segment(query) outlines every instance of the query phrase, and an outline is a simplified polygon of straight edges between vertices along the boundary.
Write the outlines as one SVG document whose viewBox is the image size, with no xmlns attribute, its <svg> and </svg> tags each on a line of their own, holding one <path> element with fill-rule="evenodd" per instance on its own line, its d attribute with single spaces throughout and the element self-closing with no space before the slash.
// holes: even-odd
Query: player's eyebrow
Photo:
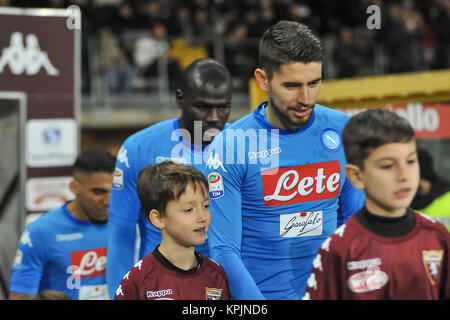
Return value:
<svg viewBox="0 0 450 320">
<path fill-rule="evenodd" d="M 285 81 L 287 82 L 283 82 L 283 85 L 288 86 L 300 86 L 304 84 L 301 82 L 289 81 Z M 322 80 L 322 77 L 320 77 L 311 81 L 307 82 L 307 84 L 311 84 L 316 83 Z"/>
</svg>

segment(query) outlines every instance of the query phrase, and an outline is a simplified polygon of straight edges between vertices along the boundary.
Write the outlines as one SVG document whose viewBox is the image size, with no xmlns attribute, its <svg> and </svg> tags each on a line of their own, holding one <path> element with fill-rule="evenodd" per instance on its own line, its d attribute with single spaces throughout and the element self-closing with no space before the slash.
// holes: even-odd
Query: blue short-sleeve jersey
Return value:
<svg viewBox="0 0 450 320">
<path fill-rule="evenodd" d="M 100 299 L 109 299 L 106 282 L 107 230 L 106 224 L 102 225 L 76 219 L 68 210 L 64 204 L 59 208 L 46 213 L 28 225 L 21 236 L 13 266 L 10 282 L 10 291 L 27 294 L 35 294 L 47 289 L 62 291 L 69 295 L 73 299 L 79 300 Z"/>
<path fill-rule="evenodd" d="M 224 266 L 229 278 L 231 295 L 235 299 L 302 299 L 314 257 L 322 242 L 364 204 L 364 194 L 354 188 L 346 178 L 344 172 L 346 161 L 342 143 L 341 133 L 350 116 L 329 108 L 316 104 L 310 122 L 296 130 L 277 129 L 268 122 L 265 112 L 265 102 L 252 113 L 235 122 L 214 139 L 210 149 L 216 162 L 207 165 L 210 197 L 211 225 L 209 231 L 211 257 Z"/>
</svg>

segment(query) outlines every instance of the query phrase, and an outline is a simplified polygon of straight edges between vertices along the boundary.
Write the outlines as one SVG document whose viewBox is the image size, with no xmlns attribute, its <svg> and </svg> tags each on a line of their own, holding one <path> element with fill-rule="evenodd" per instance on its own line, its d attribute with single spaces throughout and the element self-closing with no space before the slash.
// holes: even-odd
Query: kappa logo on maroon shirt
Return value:
<svg viewBox="0 0 450 320">
<path fill-rule="evenodd" d="M 327 199 L 336 197 L 339 195 L 341 179 L 339 160 L 332 161 L 310 164 L 292 167 L 278 168 L 268 170 L 261 172 L 263 185 L 264 201 L 265 205 L 270 206 L 275 206 Z"/>
<path fill-rule="evenodd" d="M 107 248 L 103 247 L 99 248 L 77 251 L 71 252 L 71 264 L 74 266 L 78 266 L 78 269 L 76 271 L 80 278 L 84 278 L 97 276 L 106 274 Z"/>
</svg>

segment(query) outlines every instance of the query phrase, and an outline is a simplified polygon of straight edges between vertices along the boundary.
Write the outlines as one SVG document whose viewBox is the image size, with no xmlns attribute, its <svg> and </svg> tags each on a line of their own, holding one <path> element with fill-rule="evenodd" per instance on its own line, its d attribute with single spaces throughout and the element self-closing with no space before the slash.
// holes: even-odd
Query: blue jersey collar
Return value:
<svg viewBox="0 0 450 320">
<path fill-rule="evenodd" d="M 62 210 L 63 212 L 68 218 L 76 223 L 81 224 L 93 224 L 89 221 L 81 220 L 77 218 L 68 210 L 67 205 L 73 200 L 69 200 L 62 206 Z"/>
</svg>

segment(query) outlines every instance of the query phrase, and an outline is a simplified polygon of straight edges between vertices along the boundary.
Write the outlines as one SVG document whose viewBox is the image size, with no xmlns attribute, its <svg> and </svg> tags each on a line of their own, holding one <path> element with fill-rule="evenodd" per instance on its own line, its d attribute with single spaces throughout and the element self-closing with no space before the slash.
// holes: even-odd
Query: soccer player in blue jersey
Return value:
<svg viewBox="0 0 450 320">
<path fill-rule="evenodd" d="M 229 280 L 231 297 L 235 299 L 302 299 L 314 258 L 322 242 L 341 224 L 364 204 L 364 195 L 353 187 L 343 174 L 346 161 L 342 144 L 341 133 L 349 117 L 342 113 L 316 103 L 322 80 L 323 49 L 319 40 L 306 25 L 289 21 L 280 21 L 265 32 L 260 42 L 259 52 L 260 66 L 254 73 L 257 83 L 268 94 L 268 101 L 260 104 L 254 112 L 236 121 L 217 136 L 210 147 L 212 162 L 207 165 L 210 197 L 211 226 L 208 234 L 211 257 L 225 267 Z"/>
<path fill-rule="evenodd" d="M 62 298 L 66 293 L 73 300 L 109 299 L 106 283 L 107 222 L 110 191 L 112 186 L 115 163 L 115 157 L 105 150 L 99 149 L 91 149 L 83 152 L 78 156 L 73 168 L 73 179 L 68 186 L 75 196 L 74 201 L 69 201 L 59 208 L 46 213 L 28 225 L 21 236 L 13 265 L 10 283 L 10 299 L 38 299 L 40 293 L 59 292 Z"/>
<path fill-rule="evenodd" d="M 136 230 L 136 226 L 138 222 L 141 240 L 139 259 L 154 251 L 155 247 L 161 242 L 161 232 L 149 222 L 146 215 L 142 210 L 136 190 L 136 185 L 139 173 L 146 165 L 159 163 L 165 160 L 171 160 L 196 167 L 204 172 L 203 161 L 208 161 L 206 157 L 208 146 L 214 136 L 218 134 L 225 126 L 231 110 L 232 86 L 232 80 L 227 68 L 213 59 L 206 58 L 194 61 L 185 71 L 181 80 L 181 87 L 175 91 L 177 105 L 181 110 L 181 117 L 157 123 L 138 132 L 129 137 L 122 145 L 117 158 L 115 177 L 111 194 L 109 223 L 107 282 L 112 299 L 123 277 L 134 264 L 134 254 Z M 209 256 L 207 241 L 195 249 L 203 254 Z"/>
</svg>

